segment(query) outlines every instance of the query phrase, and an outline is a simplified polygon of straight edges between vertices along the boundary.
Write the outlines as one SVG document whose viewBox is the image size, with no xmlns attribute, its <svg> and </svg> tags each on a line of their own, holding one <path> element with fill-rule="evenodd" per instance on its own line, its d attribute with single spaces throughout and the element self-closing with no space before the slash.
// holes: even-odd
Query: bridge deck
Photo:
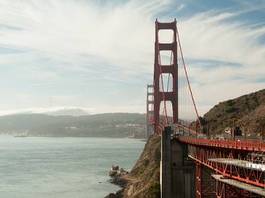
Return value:
<svg viewBox="0 0 265 198">
<path fill-rule="evenodd" d="M 216 162 L 218 163 L 232 165 L 240 167 L 249 169 L 254 170 L 261 171 L 265 171 L 265 164 L 259 164 L 244 160 L 235 159 L 227 158 L 215 158 L 211 159 L 207 159 L 212 162 Z"/>
<path fill-rule="evenodd" d="M 265 189 L 263 188 L 258 187 L 248 184 L 232 179 L 225 178 L 221 175 L 217 175 L 215 174 L 211 176 L 216 180 L 220 182 L 222 182 L 226 184 L 228 184 L 232 186 L 234 186 L 241 189 L 246 190 L 250 192 L 254 193 L 258 195 L 265 196 Z"/>
</svg>

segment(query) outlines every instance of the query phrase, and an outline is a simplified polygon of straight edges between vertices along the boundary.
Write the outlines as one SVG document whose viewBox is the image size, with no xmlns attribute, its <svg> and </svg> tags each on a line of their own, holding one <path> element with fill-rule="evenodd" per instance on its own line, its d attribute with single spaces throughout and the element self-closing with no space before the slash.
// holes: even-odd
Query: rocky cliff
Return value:
<svg viewBox="0 0 265 198">
<path fill-rule="evenodd" d="M 133 168 L 129 175 L 129 181 L 124 191 L 124 197 L 137 198 L 156 198 L 160 197 L 160 186 L 159 182 L 160 162 L 161 151 L 160 136 L 151 136 L 146 144 L 144 149 L 139 159 Z"/>
<path fill-rule="evenodd" d="M 119 183 L 117 183 L 125 188 L 115 194 L 111 194 L 106 197 L 121 198 L 160 198 L 159 170 L 160 172 L 160 154 L 161 156 L 160 149 L 161 145 L 159 136 L 154 135 L 149 138 L 146 144 L 144 149 L 140 157 L 133 168 L 130 173 L 126 175 L 119 179 Z"/>
</svg>

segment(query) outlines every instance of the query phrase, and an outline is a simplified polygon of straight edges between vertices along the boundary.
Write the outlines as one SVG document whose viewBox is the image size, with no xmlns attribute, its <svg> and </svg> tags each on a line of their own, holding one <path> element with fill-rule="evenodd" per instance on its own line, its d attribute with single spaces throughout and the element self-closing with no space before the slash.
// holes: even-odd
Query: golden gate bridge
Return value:
<svg viewBox="0 0 265 198">
<path fill-rule="evenodd" d="M 218 139 L 207 137 L 202 131 L 199 114 L 193 94 L 184 57 L 176 18 L 173 22 L 163 23 L 156 20 L 155 25 L 155 37 L 154 68 L 153 83 L 147 86 L 147 111 L 146 115 L 147 125 L 147 136 L 153 134 L 162 136 L 161 156 L 161 194 L 162 198 L 181 197 L 194 197 L 198 198 L 211 197 L 223 198 L 250 197 L 265 197 L 265 142 L 256 140 Z M 160 40 L 162 31 L 168 31 L 172 41 L 166 42 Z"/>
</svg>

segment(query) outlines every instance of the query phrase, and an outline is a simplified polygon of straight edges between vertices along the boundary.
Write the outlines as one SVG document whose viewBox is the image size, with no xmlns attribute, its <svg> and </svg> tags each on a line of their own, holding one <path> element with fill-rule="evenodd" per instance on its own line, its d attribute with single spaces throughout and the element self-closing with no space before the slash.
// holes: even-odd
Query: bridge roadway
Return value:
<svg viewBox="0 0 265 198">
<path fill-rule="evenodd" d="M 210 139 L 200 138 L 196 138 L 184 136 L 178 138 L 180 142 L 182 142 L 191 145 L 203 146 L 214 147 L 230 149 L 234 149 L 242 151 L 257 152 L 265 152 L 265 143 L 261 141 L 247 140 L 224 140 Z"/>
</svg>

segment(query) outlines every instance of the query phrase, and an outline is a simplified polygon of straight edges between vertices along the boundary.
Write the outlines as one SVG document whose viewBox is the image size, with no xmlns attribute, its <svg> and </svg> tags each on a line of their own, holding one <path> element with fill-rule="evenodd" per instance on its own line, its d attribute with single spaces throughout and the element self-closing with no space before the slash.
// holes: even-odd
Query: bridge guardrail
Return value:
<svg viewBox="0 0 265 198">
<path fill-rule="evenodd" d="M 204 139 L 188 137 L 178 137 L 179 140 L 188 144 L 199 145 L 204 146 L 219 147 L 231 149 L 237 149 L 249 151 L 261 152 L 265 152 L 265 143 L 260 141 L 255 141 L 247 140 L 241 141 L 243 140 L 216 140 Z"/>
</svg>

